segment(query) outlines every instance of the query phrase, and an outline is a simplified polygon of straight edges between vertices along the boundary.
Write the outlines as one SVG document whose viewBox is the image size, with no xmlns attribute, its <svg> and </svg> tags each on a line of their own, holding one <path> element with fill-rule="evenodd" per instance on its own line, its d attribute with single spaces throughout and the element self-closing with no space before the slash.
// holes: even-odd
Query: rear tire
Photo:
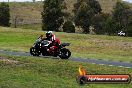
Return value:
<svg viewBox="0 0 132 88">
<path fill-rule="evenodd" d="M 39 56 L 40 55 L 40 51 L 38 51 L 35 47 L 31 47 L 30 50 L 30 54 L 34 56 Z"/>
<path fill-rule="evenodd" d="M 71 53 L 68 49 L 64 48 L 60 50 L 60 55 L 58 56 L 62 59 L 68 59 L 71 55 Z"/>
</svg>

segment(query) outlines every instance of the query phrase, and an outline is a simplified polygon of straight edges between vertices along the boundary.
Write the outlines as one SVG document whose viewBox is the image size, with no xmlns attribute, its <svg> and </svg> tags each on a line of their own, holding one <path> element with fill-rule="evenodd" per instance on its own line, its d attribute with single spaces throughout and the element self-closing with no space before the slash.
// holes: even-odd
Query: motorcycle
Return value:
<svg viewBox="0 0 132 88">
<path fill-rule="evenodd" d="M 65 47 L 70 45 L 70 43 L 64 43 L 60 44 L 56 51 L 53 52 L 55 53 L 50 53 L 49 50 L 48 46 L 49 46 L 51 42 L 47 40 L 37 39 L 33 46 L 30 48 L 30 54 L 34 56 L 41 56 L 39 55 L 48 56 L 52 56 L 57 57 L 58 56 L 62 59 L 68 59 L 71 55 L 71 51 L 70 53 L 69 49 L 65 48 Z"/>
</svg>

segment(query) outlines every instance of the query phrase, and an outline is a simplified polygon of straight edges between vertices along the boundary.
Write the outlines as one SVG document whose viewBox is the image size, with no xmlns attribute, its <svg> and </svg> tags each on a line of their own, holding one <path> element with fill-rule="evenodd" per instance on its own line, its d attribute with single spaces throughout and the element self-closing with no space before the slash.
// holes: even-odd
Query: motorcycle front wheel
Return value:
<svg viewBox="0 0 132 88">
<path fill-rule="evenodd" d="M 62 59 L 68 59 L 71 55 L 71 53 L 68 49 L 64 48 L 60 50 L 60 55 L 58 56 Z"/>
<path fill-rule="evenodd" d="M 31 47 L 30 50 L 30 54 L 34 56 L 39 56 L 40 55 L 40 51 L 38 51 L 35 47 Z"/>
</svg>

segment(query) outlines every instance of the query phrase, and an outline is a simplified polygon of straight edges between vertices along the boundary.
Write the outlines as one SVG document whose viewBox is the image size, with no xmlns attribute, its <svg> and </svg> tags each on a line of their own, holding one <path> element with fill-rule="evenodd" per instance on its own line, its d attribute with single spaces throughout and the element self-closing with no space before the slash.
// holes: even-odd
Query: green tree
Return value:
<svg viewBox="0 0 132 88">
<path fill-rule="evenodd" d="M 109 18 L 109 14 L 103 13 L 99 14 L 96 14 L 96 15 L 92 17 L 92 25 L 94 28 L 94 33 L 99 34 L 104 34 L 105 30 L 104 28 L 103 30 L 104 26 L 103 28 L 105 21 L 106 23 L 108 16 Z"/>
<path fill-rule="evenodd" d="M 114 19 L 117 24 L 117 30 L 119 31 L 126 28 L 128 26 L 129 22 L 130 18 L 129 20 L 130 14 L 129 15 L 130 11 L 130 7 L 126 4 L 122 2 L 117 2 L 115 8 L 114 6 L 114 10 L 112 14 L 113 16 L 113 21 Z"/>
<path fill-rule="evenodd" d="M 75 27 L 71 21 L 66 21 L 63 26 L 63 31 L 66 32 L 71 33 L 75 33 Z"/>
<path fill-rule="evenodd" d="M 130 25 L 126 28 L 126 35 L 132 37 L 132 24 Z"/>
<path fill-rule="evenodd" d="M 94 0 L 77 0 L 77 3 L 75 3 L 74 8 L 75 19 L 74 20 L 76 26 L 81 26 L 83 28 L 83 32 L 85 33 L 89 33 L 89 26 L 90 26 L 92 22 L 91 18 L 96 14 L 97 14 L 101 13 L 102 9 L 101 11 L 101 7 L 98 1 Z"/>
<path fill-rule="evenodd" d="M 63 8 L 62 4 L 64 0 L 45 0 L 44 2 L 42 16 L 42 30 L 48 30 L 55 31 L 59 31 L 59 28 L 62 24 L 64 20 L 63 18 L 63 14 L 62 10 Z"/>
<path fill-rule="evenodd" d="M 116 22 L 112 19 L 112 16 L 108 16 L 108 18 L 106 19 L 107 20 L 102 23 L 102 27 L 104 31 L 105 34 L 112 35 L 116 33 L 117 31 L 117 26 Z"/>
<path fill-rule="evenodd" d="M 1 26 L 9 27 L 10 25 L 10 21 L 9 23 L 10 19 L 10 12 L 9 5 L 3 2 L 0 4 L 0 26 Z"/>
</svg>

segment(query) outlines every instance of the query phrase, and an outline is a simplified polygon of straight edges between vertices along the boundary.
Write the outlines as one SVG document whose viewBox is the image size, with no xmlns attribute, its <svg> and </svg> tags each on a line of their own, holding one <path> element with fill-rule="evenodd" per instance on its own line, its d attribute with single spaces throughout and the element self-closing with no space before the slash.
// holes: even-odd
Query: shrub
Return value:
<svg viewBox="0 0 132 88">
<path fill-rule="evenodd" d="M 74 33 L 75 33 L 75 27 L 71 21 L 66 21 L 63 26 L 63 32 Z"/>
<path fill-rule="evenodd" d="M 1 26 L 9 27 L 10 25 L 10 21 L 9 23 L 10 19 L 10 12 L 9 5 L 3 2 L 0 4 L 0 26 Z"/>
<path fill-rule="evenodd" d="M 127 27 L 126 32 L 127 36 L 128 36 L 132 37 L 132 26 L 128 26 L 128 29 Z"/>
</svg>

